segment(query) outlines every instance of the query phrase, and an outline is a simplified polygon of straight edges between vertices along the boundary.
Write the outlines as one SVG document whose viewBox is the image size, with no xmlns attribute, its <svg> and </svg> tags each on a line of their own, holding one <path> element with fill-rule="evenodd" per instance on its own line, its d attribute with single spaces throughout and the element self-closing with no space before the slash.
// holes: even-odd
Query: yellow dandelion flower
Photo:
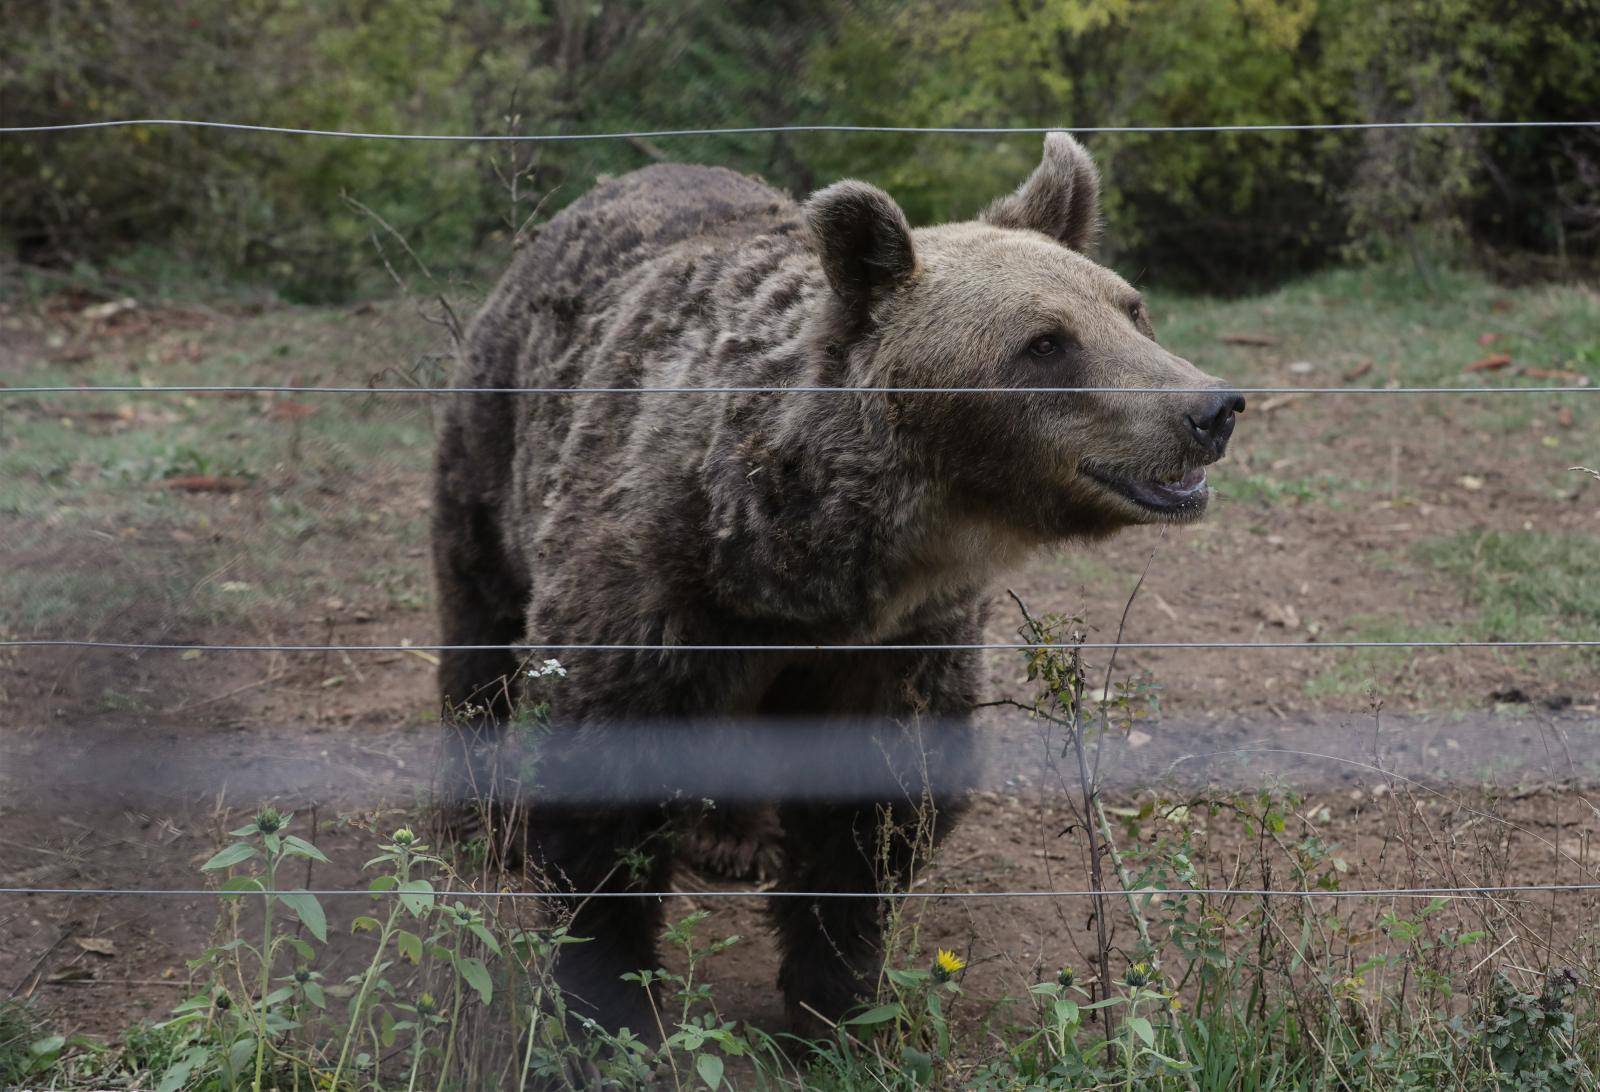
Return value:
<svg viewBox="0 0 1600 1092">
<path fill-rule="evenodd" d="M 950 950 L 937 949 L 933 970 L 935 978 L 940 981 L 946 981 L 952 978 L 966 967 L 966 961 Z"/>
</svg>

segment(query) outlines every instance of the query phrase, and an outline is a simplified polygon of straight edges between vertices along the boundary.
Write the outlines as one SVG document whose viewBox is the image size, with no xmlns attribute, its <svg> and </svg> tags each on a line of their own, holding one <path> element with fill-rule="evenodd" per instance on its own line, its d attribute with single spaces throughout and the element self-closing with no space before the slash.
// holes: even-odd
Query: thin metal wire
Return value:
<svg viewBox="0 0 1600 1092">
<path fill-rule="evenodd" d="M 735 385 L 731 386 L 549 387 L 346 386 L 242 385 L 46 385 L 8 387 L 0 386 L 0 395 L 47 395 L 84 393 L 127 394 L 386 394 L 438 395 L 457 394 L 507 395 L 516 394 L 561 395 L 650 394 L 751 394 L 774 393 L 846 394 L 1188 394 L 1217 393 L 1219 387 L 920 387 Z M 1491 386 L 1342 387 L 1322 386 L 1265 386 L 1226 388 L 1240 394 L 1266 395 L 1347 394 L 1351 395 L 1514 394 L 1596 393 L 1600 386 L 1538 386 L 1521 387 Z"/>
<path fill-rule="evenodd" d="M 1600 127 L 1600 120 L 1558 121 L 1415 121 L 1283 124 L 1240 124 L 1169 126 L 1107 126 L 961 127 L 822 124 L 618 131 L 563 134 L 482 134 L 406 133 L 329 130 L 188 119 L 149 118 L 145 119 L 118 119 L 33 126 L 0 126 L 0 135 L 22 135 L 143 126 L 184 127 L 301 136 L 436 142 L 566 143 L 605 140 L 667 139 L 681 137 L 819 133 L 855 133 L 983 136 L 1006 135 L 1039 135 L 1052 132 L 1071 132 L 1085 134 L 1279 132 L 1432 129 L 1523 129 Z"/>
<path fill-rule="evenodd" d="M 325 889 L 302 892 L 319 897 L 430 895 L 435 898 L 534 899 L 675 898 L 924 899 L 952 899 L 965 900 L 1104 897 L 1108 892 L 1089 889 L 1047 890 L 862 892 L 762 890 L 629 891 L 566 892 L 441 890 L 428 892 L 358 889 Z M 1134 888 L 1127 893 L 1137 897 L 1215 896 L 1321 898 L 1452 898 L 1477 899 L 1526 894 L 1555 893 L 1584 893 L 1600 891 L 1600 883 L 1550 883 L 1540 884 L 1451 887 L 1370 888 L 1347 890 L 1308 890 L 1257 888 Z M 169 889 L 0 887 L 0 895 L 130 896 L 194 897 L 278 894 L 264 891 L 222 891 L 214 889 Z"/>
<path fill-rule="evenodd" d="M 1068 643 L 997 642 L 979 643 L 821 643 L 817 644 L 647 643 L 386 644 L 230 644 L 121 642 L 68 639 L 10 639 L 0 641 L 0 648 L 59 647 L 120 651 L 179 652 L 299 653 L 503 651 L 520 652 L 602 651 L 607 652 L 778 652 L 1048 650 L 1276 650 L 1521 648 L 1525 649 L 1600 648 L 1600 639 L 1576 640 L 1438 641 L 1344 641 L 1096 642 Z"/>
</svg>

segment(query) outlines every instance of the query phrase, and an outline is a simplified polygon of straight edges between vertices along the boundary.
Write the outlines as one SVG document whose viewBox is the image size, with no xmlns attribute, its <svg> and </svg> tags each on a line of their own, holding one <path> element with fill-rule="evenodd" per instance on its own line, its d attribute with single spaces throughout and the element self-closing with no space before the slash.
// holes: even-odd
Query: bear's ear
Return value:
<svg viewBox="0 0 1600 1092">
<path fill-rule="evenodd" d="M 805 204 L 805 219 L 828 282 L 841 301 L 854 312 L 864 313 L 917 274 L 918 265 L 907 218 L 893 199 L 877 187 L 858 181 L 840 181 L 814 194 Z"/>
<path fill-rule="evenodd" d="M 1051 236 L 1074 250 L 1087 253 L 1093 246 L 1099 231 L 1099 174 L 1090 156 L 1077 141 L 1064 132 L 1052 132 L 1046 136 L 1042 162 L 1016 192 L 992 203 L 980 218 L 996 227 L 1033 230 Z"/>
</svg>

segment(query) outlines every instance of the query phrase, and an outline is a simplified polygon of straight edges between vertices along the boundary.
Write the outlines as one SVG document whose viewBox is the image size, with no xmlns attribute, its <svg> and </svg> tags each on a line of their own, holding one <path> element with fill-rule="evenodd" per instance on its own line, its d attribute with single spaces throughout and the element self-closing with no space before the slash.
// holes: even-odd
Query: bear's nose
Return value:
<svg viewBox="0 0 1600 1092">
<path fill-rule="evenodd" d="M 1218 459 L 1224 454 L 1226 446 L 1235 426 L 1235 414 L 1244 411 L 1246 405 L 1244 397 L 1234 391 L 1222 391 L 1206 396 L 1201 403 L 1184 417 L 1192 437 Z"/>
</svg>

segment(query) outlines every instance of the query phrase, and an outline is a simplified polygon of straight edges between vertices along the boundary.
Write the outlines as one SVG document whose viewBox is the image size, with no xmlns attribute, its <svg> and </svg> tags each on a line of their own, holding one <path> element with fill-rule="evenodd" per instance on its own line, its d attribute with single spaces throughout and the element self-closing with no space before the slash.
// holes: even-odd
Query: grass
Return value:
<svg viewBox="0 0 1600 1092">
<path fill-rule="evenodd" d="M 1393 568 L 1410 562 L 1443 583 L 1458 606 L 1448 621 L 1419 623 L 1391 615 L 1357 615 L 1336 639 L 1380 641 L 1600 640 L 1600 546 L 1600 540 L 1585 533 L 1476 530 L 1426 538 L 1403 552 L 1390 551 L 1381 562 Z M 1445 708 L 1484 702 L 1485 693 L 1459 691 L 1450 680 L 1437 678 L 1430 658 L 1408 651 L 1363 651 L 1343 655 L 1307 683 L 1307 696 L 1316 699 L 1347 699 L 1374 690 L 1382 692 L 1401 690 L 1421 695 L 1433 706 Z M 1585 651 L 1531 653 L 1514 649 L 1492 653 L 1507 670 L 1519 671 L 1550 688 L 1593 678 L 1597 656 Z"/>
<path fill-rule="evenodd" d="M 348 543 L 381 539 L 390 551 L 420 550 L 426 539 L 425 511 L 415 502 L 431 462 L 431 424 L 424 400 L 120 395 L 32 398 L 12 404 L 0 441 L 0 524 L 29 564 L 0 572 L 0 629 L 51 636 L 122 621 L 143 631 L 249 624 L 292 612 L 307 599 L 364 593 L 374 578 L 386 608 L 421 611 L 430 602 L 424 567 L 347 555 Z M 82 324 L 60 353 L 38 352 L 6 376 L 12 385 L 138 384 L 144 381 L 182 385 L 364 383 L 396 361 L 414 359 L 436 336 L 405 303 L 392 303 L 372 320 L 355 321 L 342 309 L 279 308 L 252 315 L 222 315 L 199 326 L 191 312 L 151 310 L 152 328 L 121 336 Z M 175 478 L 233 479 L 244 487 L 235 493 L 194 493 L 172 487 Z"/>
<path fill-rule="evenodd" d="M 1430 295 L 1404 263 L 1331 270 L 1297 281 L 1263 296 L 1241 299 L 1154 295 L 1157 328 L 1165 344 L 1209 371 L 1243 385 L 1386 386 L 1565 386 L 1571 379 L 1523 374 L 1525 369 L 1576 374 L 1600 386 L 1600 291 L 1581 284 L 1506 288 L 1468 270 L 1440 270 L 1437 295 Z M 1536 444 L 1566 465 L 1596 458 L 1583 430 L 1593 427 L 1594 394 L 1545 396 L 1408 396 L 1400 408 L 1389 398 L 1378 410 L 1399 429 L 1420 416 L 1443 427 Z M 1223 334 L 1269 335 L 1276 343 L 1263 349 L 1223 344 Z M 1465 372 L 1467 366 L 1496 352 L 1510 355 L 1513 364 L 1499 370 Z M 1572 426 L 1552 423 L 1559 412 L 1572 414 Z M 1311 364 L 1310 371 L 1291 371 L 1290 364 Z"/>
<path fill-rule="evenodd" d="M 1463 367 L 1495 351 L 1511 355 L 1515 365 L 1572 370 L 1600 383 L 1600 294 L 1583 285 L 1546 285 L 1509 289 L 1468 270 L 1441 271 L 1438 295 L 1427 294 L 1407 264 L 1334 269 L 1292 283 L 1263 296 L 1234 299 L 1153 294 L 1157 325 L 1164 342 L 1202 367 L 1250 381 L 1283 376 L 1266 359 L 1310 362 L 1314 368 L 1296 381 L 1339 386 L 1341 374 L 1370 359 L 1374 367 L 1351 384 L 1378 388 L 1392 379 L 1407 385 L 1543 385 L 1554 381 L 1518 376 L 1511 369 L 1463 374 Z M 1266 349 L 1226 345 L 1219 338 L 1238 333 L 1263 334 L 1278 340 Z M 1498 335 L 1490 347 L 1478 344 L 1482 334 Z"/>
<path fill-rule="evenodd" d="M 1600 640 L 1600 539 L 1591 534 L 1526 531 L 1468 531 L 1420 543 L 1414 550 L 1415 557 L 1452 581 L 1475 613 L 1463 620 L 1462 631 L 1479 640 L 1548 639 Z"/>
<path fill-rule="evenodd" d="M 0 1088 L 24 1088 L 33 1078 L 48 1074 L 54 1067 L 65 1044 L 65 1039 L 52 1033 L 42 1018 L 26 1003 L 12 998 L 0 999 Z"/>
<path fill-rule="evenodd" d="M 1329 664 L 1306 681 L 1305 693 L 1316 702 L 1345 702 L 1371 694 L 1402 692 L 1414 694 L 1433 707 L 1452 707 L 1463 701 L 1474 702 L 1482 696 L 1453 694 L 1449 683 L 1434 680 L 1429 658 L 1409 649 L 1394 650 L 1356 650 L 1330 654 Z M 1422 625 L 1391 617 L 1357 615 L 1348 620 L 1346 629 L 1328 639 L 1358 641 L 1441 641 L 1461 639 L 1451 626 Z"/>
<path fill-rule="evenodd" d="M 1264 472 L 1237 472 L 1225 472 L 1224 481 L 1215 490 L 1223 505 L 1234 504 L 1259 508 L 1297 507 L 1310 504 L 1318 504 L 1330 508 L 1341 508 L 1347 504 L 1346 493 L 1364 492 L 1373 488 L 1370 482 L 1326 472 L 1301 476 L 1280 476 Z"/>
</svg>

